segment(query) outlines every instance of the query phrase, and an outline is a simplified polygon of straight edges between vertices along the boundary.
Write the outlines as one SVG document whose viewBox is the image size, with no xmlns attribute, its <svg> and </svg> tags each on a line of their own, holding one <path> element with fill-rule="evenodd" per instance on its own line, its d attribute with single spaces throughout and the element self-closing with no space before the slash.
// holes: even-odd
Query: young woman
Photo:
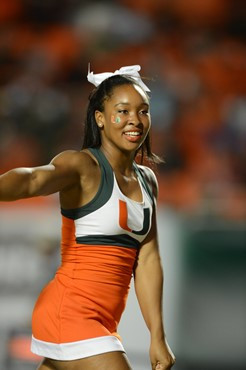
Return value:
<svg viewBox="0 0 246 370">
<path fill-rule="evenodd" d="M 154 162 L 159 160 L 151 151 L 149 131 L 151 125 L 149 107 L 148 89 L 142 81 L 139 74 L 140 66 L 124 67 L 112 74 L 88 74 L 88 80 L 98 87 L 90 94 L 85 127 L 83 149 L 79 151 L 66 151 L 59 154 L 47 165 L 39 167 L 14 169 L 0 176 L 0 201 L 9 201 L 59 192 L 62 217 L 62 227 L 61 248 L 62 262 L 53 280 L 43 289 L 34 307 L 32 323 L 33 330 L 32 352 L 45 357 L 38 370 L 127 370 L 131 369 L 116 329 L 125 306 L 132 274 L 134 275 L 136 293 L 144 319 L 150 331 L 151 340 L 150 349 L 150 359 L 153 369 L 170 369 L 174 363 L 175 359 L 166 341 L 163 325 L 162 310 L 163 275 L 158 248 L 155 207 L 157 194 L 157 182 L 152 170 L 145 166 L 135 164 L 136 155 Z"/>
</svg>

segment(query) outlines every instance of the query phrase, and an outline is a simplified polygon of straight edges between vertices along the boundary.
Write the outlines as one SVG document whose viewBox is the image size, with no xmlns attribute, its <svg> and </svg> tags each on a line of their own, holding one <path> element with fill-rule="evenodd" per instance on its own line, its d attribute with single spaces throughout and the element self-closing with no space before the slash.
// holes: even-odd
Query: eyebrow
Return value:
<svg viewBox="0 0 246 370">
<path fill-rule="evenodd" d="M 130 105 L 130 103 L 125 102 L 121 102 L 116 104 L 113 106 L 115 107 L 119 105 Z M 144 102 L 140 104 L 141 106 L 144 105 L 148 107 L 149 107 L 149 104 Z"/>
</svg>

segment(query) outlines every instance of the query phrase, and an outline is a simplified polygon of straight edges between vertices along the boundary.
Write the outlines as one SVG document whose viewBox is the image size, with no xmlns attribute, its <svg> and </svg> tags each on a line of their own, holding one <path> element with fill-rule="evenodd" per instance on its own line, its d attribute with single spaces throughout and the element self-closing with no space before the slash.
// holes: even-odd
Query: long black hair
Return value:
<svg viewBox="0 0 246 370">
<path fill-rule="evenodd" d="M 96 122 L 95 115 L 95 111 L 104 111 L 104 102 L 112 96 L 114 88 L 123 85 L 138 85 L 136 81 L 131 78 L 120 75 L 115 75 L 104 80 L 97 88 L 93 90 L 89 96 L 89 102 L 87 108 L 85 121 L 83 133 L 83 142 L 82 149 L 90 148 L 97 148 L 101 146 L 101 135 L 100 130 Z M 151 147 L 151 143 L 150 130 L 143 143 L 140 147 L 135 153 L 135 157 L 137 156 L 141 164 L 145 162 L 155 164 L 161 163 L 162 161 L 159 157 L 152 152 Z M 148 95 L 146 94 L 148 98 L 149 99 Z"/>
</svg>

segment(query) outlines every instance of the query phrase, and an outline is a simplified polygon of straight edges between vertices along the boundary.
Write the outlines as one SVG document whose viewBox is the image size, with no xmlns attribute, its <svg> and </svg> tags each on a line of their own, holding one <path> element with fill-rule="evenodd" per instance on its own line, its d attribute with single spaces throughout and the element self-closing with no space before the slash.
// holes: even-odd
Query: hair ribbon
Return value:
<svg viewBox="0 0 246 370">
<path fill-rule="evenodd" d="M 132 78 L 134 80 L 141 86 L 144 91 L 149 92 L 150 92 L 150 90 L 143 82 L 139 73 L 138 73 L 141 69 L 140 65 L 124 66 L 114 72 L 107 72 L 96 74 L 92 72 L 90 72 L 90 65 L 89 63 L 87 78 L 88 81 L 97 87 L 99 85 L 106 79 L 113 76 L 118 75 L 120 75 Z"/>
</svg>

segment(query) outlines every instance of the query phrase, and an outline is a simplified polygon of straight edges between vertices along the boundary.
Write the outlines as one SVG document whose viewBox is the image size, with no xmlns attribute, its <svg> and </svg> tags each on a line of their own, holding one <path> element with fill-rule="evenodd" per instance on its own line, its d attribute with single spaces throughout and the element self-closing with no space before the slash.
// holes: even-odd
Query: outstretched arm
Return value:
<svg viewBox="0 0 246 370">
<path fill-rule="evenodd" d="M 70 151 L 66 151 L 55 157 L 48 165 L 31 168 L 18 168 L 11 170 L 0 176 L 0 201 L 10 201 L 43 195 L 48 195 L 62 190 L 67 187 L 72 185 L 77 180 L 79 175 L 76 164 L 77 158 L 76 152 Z"/>
</svg>

